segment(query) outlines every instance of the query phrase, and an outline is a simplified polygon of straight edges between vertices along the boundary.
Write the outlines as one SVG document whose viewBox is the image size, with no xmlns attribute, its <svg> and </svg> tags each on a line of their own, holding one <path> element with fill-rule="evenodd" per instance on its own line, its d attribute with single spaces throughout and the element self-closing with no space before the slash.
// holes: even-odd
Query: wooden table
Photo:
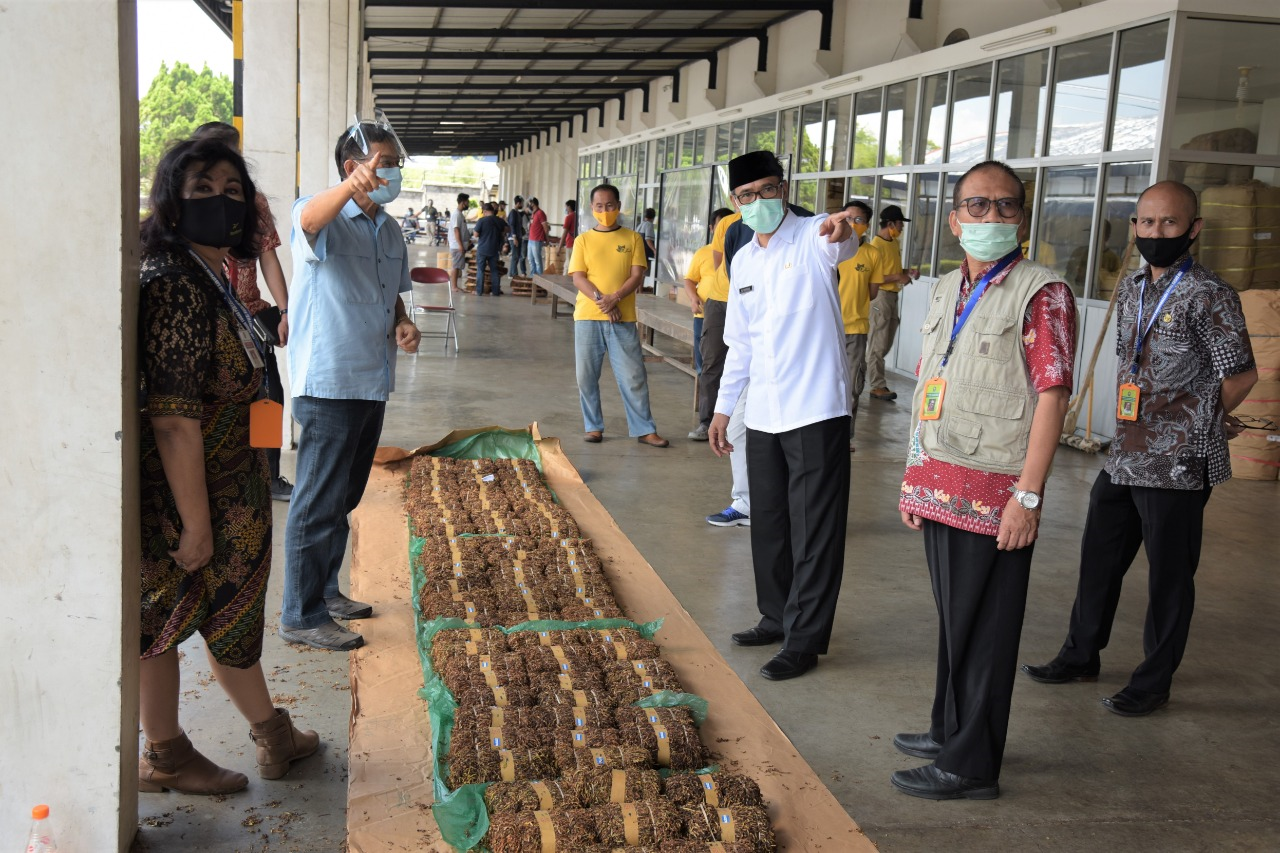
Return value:
<svg viewBox="0 0 1280 853">
<path fill-rule="evenodd" d="M 550 300 L 552 318 L 557 319 L 565 314 L 559 308 L 560 302 L 567 302 L 571 306 L 576 300 L 578 293 L 571 276 L 545 273 L 532 275 L 533 285 L 531 289 L 531 302 L 537 305 L 537 298 L 538 288 L 545 290 Z M 567 312 L 570 316 L 572 311 Z"/>
<path fill-rule="evenodd" d="M 692 348 L 695 344 L 693 335 L 694 319 L 689 308 L 671 300 L 653 295 L 638 295 L 636 299 L 637 321 L 644 351 L 696 379 L 697 375 L 692 356 L 675 355 L 658 347 L 655 342 L 655 333 L 685 343 Z"/>
</svg>

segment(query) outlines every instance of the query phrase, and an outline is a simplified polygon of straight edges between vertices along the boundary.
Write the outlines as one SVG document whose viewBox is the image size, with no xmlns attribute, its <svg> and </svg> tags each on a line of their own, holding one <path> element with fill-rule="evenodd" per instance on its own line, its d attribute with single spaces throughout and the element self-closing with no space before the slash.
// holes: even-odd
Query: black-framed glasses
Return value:
<svg viewBox="0 0 1280 853">
<path fill-rule="evenodd" d="M 1260 416 L 1240 415 L 1236 415 L 1236 419 L 1243 428 L 1250 429 L 1273 431 L 1277 429 L 1277 425 L 1269 419 Z"/>
<path fill-rule="evenodd" d="M 776 198 L 779 194 L 781 187 L 781 183 L 762 186 L 759 191 L 745 191 L 738 193 L 734 196 L 739 205 L 747 205 L 752 203 L 759 198 L 770 199 Z"/>
<path fill-rule="evenodd" d="M 1021 216 L 1024 208 L 1022 202 L 1016 198 L 1008 198 L 992 199 L 984 197 L 970 197 L 960 201 L 959 206 L 964 207 L 970 216 L 977 218 L 985 216 L 994 204 L 999 216 L 1004 219 L 1011 219 Z"/>
</svg>

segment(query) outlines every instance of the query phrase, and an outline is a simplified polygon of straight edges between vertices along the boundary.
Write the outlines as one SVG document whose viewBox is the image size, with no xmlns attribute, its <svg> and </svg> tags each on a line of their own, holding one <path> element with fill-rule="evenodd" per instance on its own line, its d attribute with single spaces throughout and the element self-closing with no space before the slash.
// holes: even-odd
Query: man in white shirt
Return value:
<svg viewBox="0 0 1280 853">
<path fill-rule="evenodd" d="M 787 210 L 784 170 L 773 153 L 755 150 L 729 162 L 732 201 L 756 236 L 735 254 L 729 271 L 731 286 L 724 336 L 728 351 L 708 440 L 718 457 L 733 450 L 725 431 L 739 396 L 749 379 L 751 391 L 746 404 L 747 454 L 752 512 L 751 538 L 760 622 L 756 626 L 731 636 L 735 645 L 754 646 L 783 642 L 782 650 L 760 670 L 765 679 L 782 680 L 804 675 L 827 650 L 843 571 L 849 485 L 848 436 L 849 412 L 844 330 L 837 284 L 837 266 L 856 252 L 848 211 L 803 219 Z"/>
<path fill-rule="evenodd" d="M 447 230 L 448 236 L 448 244 L 451 256 L 450 281 L 451 286 L 455 291 L 464 292 L 458 285 L 459 277 L 466 266 L 465 256 L 470 244 L 470 232 L 465 217 L 465 212 L 469 206 L 469 194 L 459 192 L 455 209 L 451 215 L 450 222 Z"/>
</svg>

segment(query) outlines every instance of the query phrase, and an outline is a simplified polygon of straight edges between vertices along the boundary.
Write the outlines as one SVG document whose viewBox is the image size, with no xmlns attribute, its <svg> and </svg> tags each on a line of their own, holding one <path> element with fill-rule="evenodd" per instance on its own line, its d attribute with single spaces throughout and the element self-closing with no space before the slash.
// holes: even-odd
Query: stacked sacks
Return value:
<svg viewBox="0 0 1280 853">
<path fill-rule="evenodd" d="M 690 708 L 680 704 L 684 685 L 657 645 L 637 629 L 593 621 L 621 616 L 598 556 L 528 462 L 508 460 L 461 461 L 428 457 L 415 460 L 406 489 L 406 506 L 414 532 L 424 540 L 414 562 L 419 614 L 425 620 L 456 617 L 469 626 L 432 629 L 428 654 L 431 670 L 457 702 L 447 739 L 437 735 L 444 758 L 441 774 L 453 788 L 484 782 L 483 807 L 489 812 L 489 831 L 480 843 L 496 853 L 577 853 L 717 851 L 724 853 L 770 853 L 776 846 L 755 782 L 745 777 L 705 772 L 710 761 Z M 657 770 L 679 772 L 666 787 Z M 667 703 L 661 707 L 637 707 L 638 701 Z"/>
<path fill-rule="evenodd" d="M 1255 288 L 1280 288 L 1280 189 L 1255 181 L 1236 185 L 1206 187 L 1201 194 L 1201 214 L 1204 224 L 1195 245 L 1197 260 L 1239 291 Z"/>
<path fill-rule="evenodd" d="M 1280 424 L 1280 290 L 1255 290 L 1239 294 L 1259 375 L 1259 381 L 1232 414 L 1249 418 L 1258 418 Z M 1280 441 L 1272 441 L 1272 437 L 1280 439 L 1280 432 L 1256 429 L 1248 429 L 1229 443 L 1233 477 L 1251 480 L 1276 481 L 1280 475 Z"/>
</svg>

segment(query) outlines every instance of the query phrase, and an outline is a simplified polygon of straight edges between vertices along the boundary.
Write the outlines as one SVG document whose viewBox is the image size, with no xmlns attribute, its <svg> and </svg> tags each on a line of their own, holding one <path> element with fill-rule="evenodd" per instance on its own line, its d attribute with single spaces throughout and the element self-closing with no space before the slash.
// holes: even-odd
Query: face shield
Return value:
<svg viewBox="0 0 1280 853">
<path fill-rule="evenodd" d="M 372 118 L 361 118 L 357 115 L 353 115 L 353 124 L 348 130 L 344 142 L 351 140 L 362 154 L 364 158 L 368 158 L 372 150 L 370 136 L 384 137 L 383 141 L 390 142 L 401 166 L 408 158 L 407 152 L 383 110 L 375 108 Z"/>
</svg>

